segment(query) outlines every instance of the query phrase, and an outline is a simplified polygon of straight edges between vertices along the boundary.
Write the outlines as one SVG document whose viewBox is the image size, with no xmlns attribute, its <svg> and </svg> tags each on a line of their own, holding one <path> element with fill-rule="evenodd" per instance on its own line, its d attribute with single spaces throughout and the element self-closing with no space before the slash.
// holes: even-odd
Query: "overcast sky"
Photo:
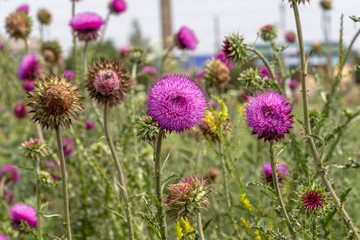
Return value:
<svg viewBox="0 0 360 240">
<path fill-rule="evenodd" d="M 281 5 L 285 8 L 285 29 L 296 31 L 295 27 L 293 13 L 287 1 L 275 0 L 172 0 L 173 20 L 173 31 L 177 31 L 183 25 L 190 27 L 197 35 L 199 44 L 194 54 L 213 54 L 215 50 L 214 25 L 214 16 L 218 16 L 220 25 L 220 40 L 227 34 L 233 32 L 242 33 L 248 42 L 253 42 L 256 38 L 258 29 L 265 24 L 275 24 L 281 27 L 280 14 Z M 114 40 L 117 47 L 128 44 L 128 37 L 131 31 L 131 21 L 137 17 L 145 37 L 150 38 L 155 46 L 160 46 L 161 33 L 160 28 L 160 0 L 127 0 L 128 8 L 127 12 L 118 16 L 112 16 L 105 36 Z M 71 0 L 0 0 L 0 16 L 1 28 L 0 32 L 2 36 L 9 36 L 5 33 L 4 24 L 5 18 L 21 4 L 26 3 L 30 5 L 30 15 L 34 20 L 34 30 L 30 36 L 39 36 L 38 24 L 36 20 L 36 14 L 39 8 L 48 8 L 53 15 L 53 22 L 45 31 L 46 40 L 58 39 L 66 52 L 71 48 L 71 32 L 68 24 L 71 17 Z M 360 16 L 360 0 L 333 0 L 333 9 L 330 13 L 331 25 L 331 39 L 336 42 L 339 36 L 340 16 L 344 12 L 344 35 L 345 43 L 349 43 L 360 23 L 356 25 L 347 17 L 352 15 Z M 321 22 L 322 12 L 319 5 L 319 0 L 311 0 L 311 4 L 300 6 L 300 11 L 305 41 L 323 41 Z M 110 0 L 82 0 L 77 3 L 76 13 L 88 11 L 95 12 L 105 18 L 108 10 L 107 5 Z M 360 40 L 355 44 L 356 48 L 360 49 Z"/>
</svg>

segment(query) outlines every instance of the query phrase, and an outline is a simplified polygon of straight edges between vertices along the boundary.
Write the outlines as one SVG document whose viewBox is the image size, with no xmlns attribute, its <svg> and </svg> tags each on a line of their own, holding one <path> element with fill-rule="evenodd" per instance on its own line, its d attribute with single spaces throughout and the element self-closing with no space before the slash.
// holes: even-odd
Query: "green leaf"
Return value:
<svg viewBox="0 0 360 240">
<path fill-rule="evenodd" d="M 150 217 L 143 213 L 142 212 L 140 217 L 147 222 L 152 229 L 160 236 L 160 232 L 159 228 L 156 223 L 155 220 L 150 218 Z"/>
<path fill-rule="evenodd" d="M 358 17 L 353 16 L 349 16 L 350 20 L 351 18 L 356 24 L 356 22 L 360 22 L 360 18 Z"/>
<path fill-rule="evenodd" d="M 353 188 L 350 188 L 348 189 L 344 192 L 341 194 L 340 199 L 342 203 L 346 200 L 347 195 L 349 194 L 352 189 Z"/>
<path fill-rule="evenodd" d="M 204 224 L 203 229 L 204 234 L 205 232 L 212 220 L 211 218 L 210 220 L 209 220 Z"/>
</svg>

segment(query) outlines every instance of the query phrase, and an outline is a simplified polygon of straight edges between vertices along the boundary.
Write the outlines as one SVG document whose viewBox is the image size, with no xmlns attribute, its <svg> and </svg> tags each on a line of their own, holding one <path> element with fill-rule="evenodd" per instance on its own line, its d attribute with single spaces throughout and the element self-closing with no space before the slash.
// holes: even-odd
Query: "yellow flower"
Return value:
<svg viewBox="0 0 360 240">
<path fill-rule="evenodd" d="M 190 225 L 189 221 L 185 218 L 184 220 L 183 216 L 181 219 L 184 224 L 185 230 L 186 233 L 194 231 L 194 228 Z"/>
<path fill-rule="evenodd" d="M 261 240 L 262 239 L 260 233 L 258 229 L 254 232 L 256 236 L 256 238 L 257 240 Z"/>
<path fill-rule="evenodd" d="M 250 228 L 249 221 L 248 221 L 243 217 L 241 217 L 241 219 L 246 228 Z"/>
<path fill-rule="evenodd" d="M 241 196 L 241 200 L 246 207 L 247 207 L 250 212 L 252 211 L 253 207 L 249 201 L 246 197 L 246 193 L 242 193 Z"/>
<path fill-rule="evenodd" d="M 180 240 L 181 238 L 184 234 L 182 232 L 183 228 L 181 226 L 179 221 L 178 220 L 176 225 L 175 225 L 177 240 Z"/>
</svg>

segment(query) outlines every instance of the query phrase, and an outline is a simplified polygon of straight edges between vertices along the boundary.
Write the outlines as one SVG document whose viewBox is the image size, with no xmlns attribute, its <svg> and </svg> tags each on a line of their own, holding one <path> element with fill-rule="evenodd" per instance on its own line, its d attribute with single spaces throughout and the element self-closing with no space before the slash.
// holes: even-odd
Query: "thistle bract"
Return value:
<svg viewBox="0 0 360 240">
<path fill-rule="evenodd" d="M 29 140 L 25 142 L 21 145 L 25 154 L 26 157 L 30 159 L 33 159 L 40 156 L 44 157 L 47 153 L 46 145 L 39 140 L 30 138 Z"/>
<path fill-rule="evenodd" d="M 229 61 L 243 63 L 247 61 L 248 59 L 247 46 L 245 42 L 244 43 L 244 38 L 238 34 L 229 34 L 225 39 L 223 43 L 223 51 L 226 57 Z"/>
<path fill-rule="evenodd" d="M 52 16 L 50 12 L 46 9 L 40 9 L 37 14 L 37 17 L 39 21 L 41 24 L 46 25 L 50 24 L 52 20 Z"/>
<path fill-rule="evenodd" d="M 269 42 L 273 42 L 277 37 L 277 33 L 278 31 L 276 26 L 272 25 L 268 24 L 270 25 L 266 25 L 260 28 L 260 38 L 264 41 Z"/>
<path fill-rule="evenodd" d="M 53 64 L 57 62 L 59 59 L 61 55 L 61 49 L 60 44 L 54 41 L 50 41 L 48 42 L 44 42 L 41 47 L 41 52 L 45 60 L 46 61 Z"/>
<path fill-rule="evenodd" d="M 206 63 L 204 73 L 204 78 L 210 86 L 215 85 L 215 86 L 223 88 L 230 80 L 230 71 L 228 67 L 227 67 L 225 63 L 218 59 L 211 59 Z"/>
</svg>

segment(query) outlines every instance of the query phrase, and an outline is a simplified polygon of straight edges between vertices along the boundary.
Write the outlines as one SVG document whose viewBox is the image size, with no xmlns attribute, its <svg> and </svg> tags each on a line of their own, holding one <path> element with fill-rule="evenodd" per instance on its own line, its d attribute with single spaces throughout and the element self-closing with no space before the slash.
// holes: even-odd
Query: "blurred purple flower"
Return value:
<svg viewBox="0 0 360 240">
<path fill-rule="evenodd" d="M 21 103 L 16 104 L 14 108 L 14 113 L 17 118 L 25 118 L 27 116 L 27 112 L 25 106 L 25 104 L 21 102 Z"/>
<path fill-rule="evenodd" d="M 269 78 L 270 80 L 271 78 L 270 74 L 269 72 L 267 68 L 268 67 L 261 67 L 259 71 L 259 74 L 264 78 L 265 76 Z M 278 71 L 276 71 L 275 75 L 277 79 L 278 84 L 281 85 L 282 81 L 282 80 L 279 75 Z"/>
<path fill-rule="evenodd" d="M 289 43 L 294 43 L 295 41 L 296 36 L 294 32 L 287 32 L 285 36 L 286 41 Z"/>
<path fill-rule="evenodd" d="M 131 46 L 126 46 L 128 45 L 124 46 L 119 49 L 119 53 L 120 57 L 124 58 L 129 53 L 131 49 Z"/>
<path fill-rule="evenodd" d="M 277 141 L 284 138 L 285 134 L 289 133 L 289 129 L 292 128 L 293 123 L 292 119 L 295 115 L 291 115 L 292 107 L 288 102 L 286 98 L 277 93 L 269 92 L 260 93 L 260 91 L 256 96 L 250 99 L 247 104 L 246 107 L 247 122 L 248 126 L 252 128 L 252 134 L 256 134 L 259 140 L 264 138 L 264 141 Z"/>
<path fill-rule="evenodd" d="M 0 234 L 0 240 L 10 240 L 10 238 L 4 235 Z"/>
<path fill-rule="evenodd" d="M 112 2 L 110 4 L 110 8 L 111 12 L 116 13 L 122 13 L 126 11 L 127 9 L 127 5 L 125 1 L 123 0 L 112 0 Z"/>
<path fill-rule="evenodd" d="M 263 165 L 261 169 L 261 176 L 265 184 L 271 185 L 273 184 L 272 171 L 271 164 L 272 163 L 268 162 L 264 164 Z M 289 174 L 287 166 L 283 164 L 278 164 L 276 169 L 277 171 L 278 179 L 280 184 L 282 184 L 285 178 Z"/>
<path fill-rule="evenodd" d="M 85 123 L 85 126 L 87 130 L 91 130 L 96 128 L 96 127 L 92 121 L 91 120 L 87 120 Z"/>
<path fill-rule="evenodd" d="M 29 80 L 25 80 L 23 83 L 23 89 L 27 92 L 29 92 L 35 89 L 34 83 L 33 82 Z"/>
<path fill-rule="evenodd" d="M 202 71 L 198 72 L 195 76 L 195 81 L 199 82 L 205 75 L 206 74 Z"/>
<path fill-rule="evenodd" d="M 29 14 L 29 6 L 27 4 L 23 4 L 19 6 L 18 6 L 16 10 L 18 12 L 23 12 L 27 14 Z"/>
<path fill-rule="evenodd" d="M 4 47 L 4 43 L 0 41 L 0 51 L 3 51 Z"/>
<path fill-rule="evenodd" d="M 8 204 L 11 204 L 13 202 L 14 196 L 13 191 L 10 189 L 8 189 L 5 196 L 5 199 Z M 1 240 L 1 237 L 0 239 Z"/>
<path fill-rule="evenodd" d="M 181 132 L 190 129 L 199 123 L 204 117 L 204 113 L 207 108 L 204 93 L 200 86 L 191 79 L 185 75 L 166 75 L 157 80 L 149 90 L 147 99 L 148 113 L 159 125 L 162 128 L 172 131 Z"/>
<path fill-rule="evenodd" d="M 175 44 L 178 48 L 183 50 L 186 49 L 191 50 L 195 50 L 197 46 L 197 39 L 195 35 L 192 30 L 184 26 L 182 27 L 181 27 L 179 31 L 175 34 L 174 39 Z"/>
<path fill-rule="evenodd" d="M 37 227 L 38 224 L 37 219 L 37 215 L 36 211 L 34 207 L 26 204 L 24 203 L 19 203 L 10 207 L 9 212 L 9 213 L 13 220 L 12 222 L 13 226 L 17 229 L 21 226 L 21 221 L 25 221 L 30 227 Z"/>
<path fill-rule="evenodd" d="M 225 63 L 228 68 L 231 69 L 233 67 L 233 63 L 232 61 L 227 59 L 225 52 L 221 51 L 215 56 L 215 58 L 220 60 L 224 63 Z"/>
<path fill-rule="evenodd" d="M 19 180 L 19 174 L 17 169 L 15 166 L 8 164 L 4 165 L 0 168 L 0 180 L 3 181 L 5 180 L 5 184 L 7 184 L 12 183 L 10 184 L 15 185 Z"/>
<path fill-rule="evenodd" d="M 155 77 L 157 73 L 157 69 L 155 67 L 149 66 L 145 66 L 142 70 L 143 73 L 147 73 L 152 76 Z"/>
<path fill-rule="evenodd" d="M 22 58 L 20 65 L 18 68 L 17 74 L 19 79 L 22 80 L 27 80 L 34 81 L 41 73 L 43 69 L 41 62 L 36 59 L 36 55 L 34 54 L 31 54 L 24 56 L 23 59 Z"/>
<path fill-rule="evenodd" d="M 73 80 L 74 76 L 74 71 L 72 70 L 66 70 L 64 73 L 65 78 L 70 79 L 68 80 Z"/>
<path fill-rule="evenodd" d="M 64 143 L 63 148 L 64 156 L 67 157 L 71 156 L 73 152 L 74 146 L 74 144 L 72 140 L 67 138 L 64 138 Z"/>
<path fill-rule="evenodd" d="M 69 24 L 76 32 L 79 39 L 80 40 L 85 41 L 89 41 L 96 40 L 98 37 L 98 31 L 100 28 L 105 22 L 100 16 L 94 13 L 84 12 L 86 13 L 80 13 L 75 15 L 71 20 Z"/>
<path fill-rule="evenodd" d="M 299 84 L 299 83 L 296 79 L 292 79 L 288 84 L 288 87 L 292 90 L 296 89 L 296 88 Z"/>
<path fill-rule="evenodd" d="M 48 161 L 47 160 L 46 165 L 48 169 L 48 171 L 51 175 L 53 179 L 53 180 L 57 180 L 59 177 L 55 174 L 53 174 L 59 170 L 59 167 L 56 162 L 52 161 Z"/>
</svg>

